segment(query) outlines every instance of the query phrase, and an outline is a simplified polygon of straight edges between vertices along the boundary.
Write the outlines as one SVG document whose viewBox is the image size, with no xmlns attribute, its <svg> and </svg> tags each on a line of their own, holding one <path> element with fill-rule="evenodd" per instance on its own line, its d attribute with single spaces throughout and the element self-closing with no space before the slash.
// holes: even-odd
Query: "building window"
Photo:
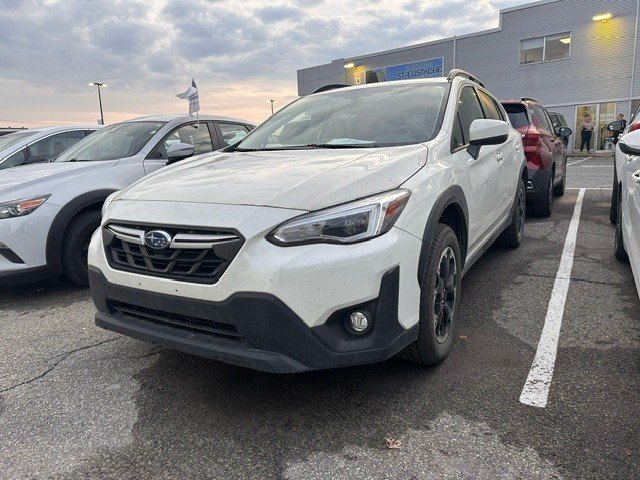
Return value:
<svg viewBox="0 0 640 480">
<path fill-rule="evenodd" d="M 570 57 L 571 36 L 570 32 L 523 40 L 520 41 L 520 65 L 566 59 Z"/>
</svg>

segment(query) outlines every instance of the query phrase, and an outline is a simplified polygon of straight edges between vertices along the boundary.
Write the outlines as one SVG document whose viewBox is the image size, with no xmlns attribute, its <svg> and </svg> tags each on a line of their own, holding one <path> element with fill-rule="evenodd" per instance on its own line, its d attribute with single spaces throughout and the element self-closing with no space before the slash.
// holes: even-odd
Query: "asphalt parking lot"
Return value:
<svg viewBox="0 0 640 480">
<path fill-rule="evenodd" d="M 421 368 L 397 359 L 370 366 L 278 376 L 226 365 L 153 346 L 97 329 L 93 324 L 94 309 L 88 291 L 64 283 L 4 289 L 0 295 L 0 478 L 19 478 L 401 478 L 405 479 L 488 478 L 640 478 L 640 302 L 629 266 L 617 262 L 612 254 L 613 230 L 608 221 L 612 163 L 610 158 L 569 158 L 568 192 L 557 200 L 551 219 L 527 219 L 525 244 L 514 252 L 491 248 L 465 277 L 457 341 L 452 355 L 437 368 Z M 521 395 L 534 361 L 551 298 L 557 295 L 556 279 L 576 203 L 581 196 L 581 208 L 557 352 L 544 408 L 522 404 Z M 388 449 L 384 438 L 400 439 L 400 449 Z"/>
</svg>

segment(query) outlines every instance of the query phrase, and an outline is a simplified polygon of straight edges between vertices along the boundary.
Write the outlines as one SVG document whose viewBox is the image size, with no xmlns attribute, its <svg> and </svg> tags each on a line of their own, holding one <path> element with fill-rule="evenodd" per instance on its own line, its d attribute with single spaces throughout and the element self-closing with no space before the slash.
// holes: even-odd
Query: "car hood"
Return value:
<svg viewBox="0 0 640 480">
<path fill-rule="evenodd" d="M 27 165 L 0 170 L 0 202 L 18 199 L 40 194 L 51 194 L 53 189 L 66 182 L 74 180 L 87 174 L 113 166 L 117 161 L 106 161 L 102 162 L 58 162 Z"/>
<path fill-rule="evenodd" d="M 122 191 L 117 199 L 126 200 L 166 201 L 223 204 L 266 206 L 305 210 L 315 210 L 399 187 L 427 162 L 427 146 L 417 145 L 376 149 L 327 149 L 244 152 L 220 152 L 203 156 L 164 169 Z"/>
</svg>

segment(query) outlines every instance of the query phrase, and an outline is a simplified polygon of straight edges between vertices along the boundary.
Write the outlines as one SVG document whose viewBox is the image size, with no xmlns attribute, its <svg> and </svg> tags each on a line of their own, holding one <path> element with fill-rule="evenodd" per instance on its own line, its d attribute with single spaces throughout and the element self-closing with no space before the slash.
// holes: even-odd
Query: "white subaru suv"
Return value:
<svg viewBox="0 0 640 480">
<path fill-rule="evenodd" d="M 276 113 L 235 146 L 163 169 L 111 197 L 105 206 L 101 229 L 94 234 L 89 249 L 89 276 L 98 326 L 131 337 L 221 361 L 271 372 L 294 372 L 376 362 L 398 354 L 416 362 L 434 364 L 444 359 L 452 348 L 461 292 L 461 277 L 496 239 L 507 248 L 520 245 L 524 227 L 526 166 L 520 135 L 511 127 L 500 103 L 470 74 L 453 70 L 447 78 L 401 81 L 335 89 L 303 97 Z"/>
</svg>

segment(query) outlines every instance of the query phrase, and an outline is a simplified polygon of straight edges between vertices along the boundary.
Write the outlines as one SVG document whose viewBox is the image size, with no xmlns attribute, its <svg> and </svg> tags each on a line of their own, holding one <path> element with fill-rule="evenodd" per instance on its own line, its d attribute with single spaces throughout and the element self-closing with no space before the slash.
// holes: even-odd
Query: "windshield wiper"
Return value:
<svg viewBox="0 0 640 480">
<path fill-rule="evenodd" d="M 379 146 L 375 143 L 357 144 L 351 144 L 326 143 L 322 144 L 309 144 L 305 147 L 312 148 L 326 148 L 330 149 L 351 148 L 375 148 Z"/>
<path fill-rule="evenodd" d="M 261 151 L 299 150 L 320 148 L 332 149 L 351 148 L 375 148 L 380 146 L 374 143 L 352 144 L 342 144 L 324 143 L 322 144 L 290 145 L 284 145 L 279 147 L 267 148 L 250 148 L 252 149 L 237 147 L 229 147 L 228 151 L 248 152 Z"/>
<path fill-rule="evenodd" d="M 260 149 L 247 148 L 235 147 L 230 147 L 225 151 L 230 152 L 236 151 L 240 152 L 244 152 L 257 151 Z"/>
</svg>

